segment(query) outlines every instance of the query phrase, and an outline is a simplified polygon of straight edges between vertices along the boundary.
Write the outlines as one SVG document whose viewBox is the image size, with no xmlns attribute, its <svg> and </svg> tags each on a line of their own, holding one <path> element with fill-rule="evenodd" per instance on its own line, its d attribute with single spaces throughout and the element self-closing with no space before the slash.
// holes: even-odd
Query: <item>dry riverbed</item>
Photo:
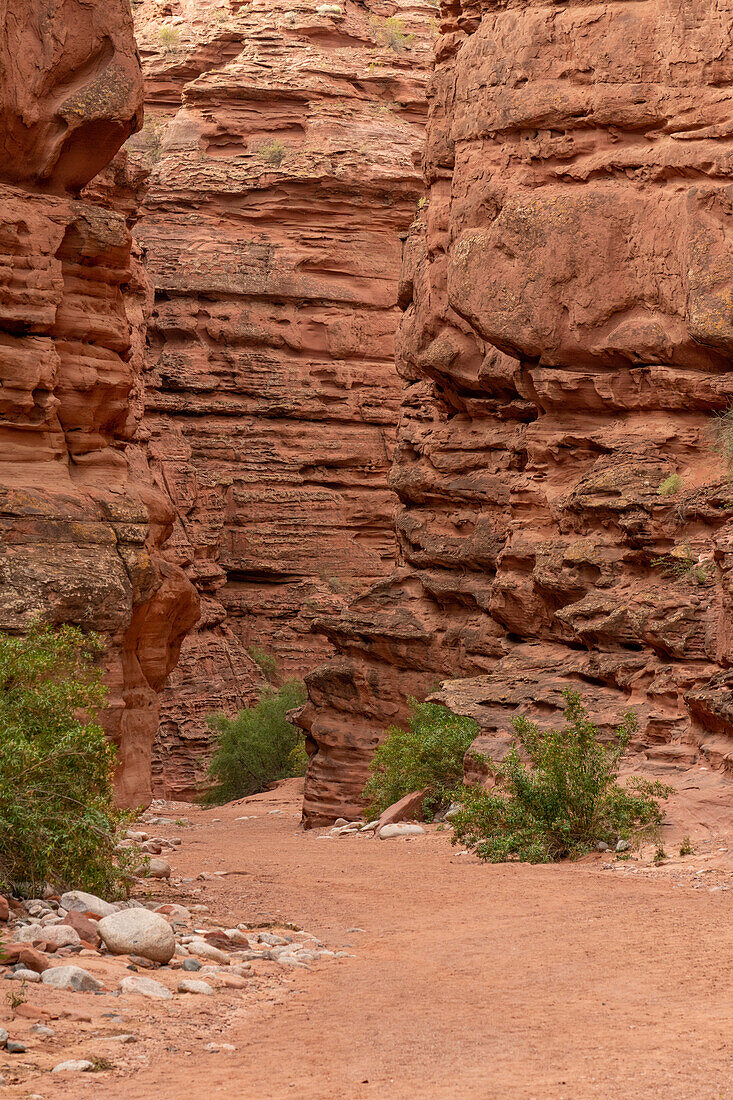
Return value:
<svg viewBox="0 0 733 1100">
<path fill-rule="evenodd" d="M 733 964 L 731 792 L 719 777 L 701 772 L 692 783 L 688 772 L 671 807 L 665 845 L 672 858 L 655 867 L 650 849 L 625 860 L 599 853 L 576 865 L 487 867 L 449 844 L 449 831 L 431 825 L 423 835 L 389 840 L 299 830 L 299 782 L 291 780 L 273 792 L 215 810 L 168 804 L 154 807 L 140 827 L 151 836 L 182 842 L 160 852 L 173 868 L 170 880 L 149 880 L 136 889 L 135 899 L 145 906 L 182 905 L 189 917 L 173 923 L 180 951 L 168 965 L 149 969 L 127 957 L 69 948 L 47 955 L 50 965 L 79 965 L 104 985 L 98 992 L 69 992 L 38 982 L 0 981 L 0 1026 L 27 1049 L 16 1054 L 0 1052 L 3 1097 L 169 1099 L 220 1092 L 243 1098 L 453 1098 L 706 1098 L 733 1097 Z M 126 977 L 153 979 L 173 995 L 161 1000 L 119 988 Z M 223 945 L 228 963 L 195 954 L 200 941 Z M 202 976 L 212 993 L 178 992 L 179 982 Z M 64 1061 L 91 1061 L 93 1069 L 50 1072 Z M 683 858 L 671 854 L 689 832 L 695 852 Z M 183 970 L 186 958 L 194 959 L 203 969 Z M 25 999 L 12 1010 L 13 993 Z"/>
</svg>

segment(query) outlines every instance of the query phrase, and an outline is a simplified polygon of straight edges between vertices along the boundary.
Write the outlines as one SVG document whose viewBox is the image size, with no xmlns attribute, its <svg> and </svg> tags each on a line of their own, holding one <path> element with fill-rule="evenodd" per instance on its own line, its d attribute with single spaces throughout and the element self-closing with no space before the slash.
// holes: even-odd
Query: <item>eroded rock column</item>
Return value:
<svg viewBox="0 0 733 1100">
<path fill-rule="evenodd" d="M 313 741 L 304 815 L 312 824 L 357 812 L 368 761 L 384 725 L 405 714 L 407 693 L 430 691 L 436 679 L 450 678 L 436 697 L 479 720 L 487 737 L 505 731 L 516 707 L 545 720 L 558 712 L 563 685 L 579 686 L 595 718 L 607 729 L 629 704 L 641 718 L 636 749 L 652 768 L 701 759 L 729 769 L 733 744 L 730 700 L 731 428 L 725 416 L 733 394 L 733 281 L 731 95 L 733 5 L 665 0 L 628 4 L 470 3 L 443 3 L 437 69 L 431 94 L 426 163 L 429 202 L 406 251 L 402 295 L 406 310 L 397 353 L 405 388 L 392 480 L 398 499 L 399 571 L 341 614 L 322 621 L 340 656 L 309 678 L 310 703 L 304 719 Z"/>
<path fill-rule="evenodd" d="M 310 630 L 316 615 L 337 609 L 393 567 L 393 498 L 387 487 L 400 396 L 393 352 L 402 243 L 423 192 L 420 162 L 436 9 L 421 0 L 323 5 L 287 0 L 247 3 L 144 0 L 134 8 L 146 79 L 147 124 L 129 150 L 152 168 L 150 192 L 137 231 L 156 293 L 146 377 L 148 450 L 157 481 L 176 505 L 175 556 L 202 594 L 202 614 L 164 698 L 156 771 L 161 791 L 188 797 L 200 784 L 208 753 L 207 713 L 219 709 L 232 713 L 250 701 L 262 674 L 251 654 L 262 649 L 277 659 L 282 674 L 301 675 L 331 653 L 330 643 Z"/>
<path fill-rule="evenodd" d="M 131 238 L 124 215 L 78 194 L 109 161 L 142 119 L 142 84 L 128 3 L 118 0 L 92 5 L 74 0 L 42 6 L 23 0 L 0 1 L 0 450 L 0 628 L 20 632 L 34 619 L 75 623 L 103 634 L 108 642 L 107 666 L 111 705 L 102 718 L 119 752 L 118 795 L 130 807 L 150 800 L 150 752 L 158 721 L 157 693 L 176 658 L 182 635 L 196 617 L 195 594 L 180 570 L 160 559 L 160 547 L 171 528 L 172 512 L 145 472 L 135 473 L 133 396 L 138 382 L 131 330 L 123 293 L 131 278 Z"/>
</svg>

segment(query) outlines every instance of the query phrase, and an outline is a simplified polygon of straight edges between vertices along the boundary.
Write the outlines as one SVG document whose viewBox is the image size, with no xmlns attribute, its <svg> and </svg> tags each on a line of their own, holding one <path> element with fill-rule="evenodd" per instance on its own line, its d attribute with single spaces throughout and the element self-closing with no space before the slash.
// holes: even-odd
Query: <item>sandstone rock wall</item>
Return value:
<svg viewBox="0 0 733 1100">
<path fill-rule="evenodd" d="M 733 413 L 733 320 L 732 2 L 645 0 L 635 3 L 443 2 L 424 165 L 430 200 L 406 251 L 401 298 L 406 308 L 397 354 L 405 388 L 392 480 L 398 499 L 399 570 L 343 613 L 320 621 L 340 656 L 309 678 L 310 702 L 304 717 L 313 750 L 304 811 L 311 824 L 355 813 L 370 753 L 386 723 L 404 715 L 407 692 L 423 693 L 450 676 L 437 698 L 477 718 L 488 736 L 505 730 L 516 706 L 545 720 L 557 714 L 563 685 L 577 685 L 604 728 L 630 703 L 641 718 L 636 750 L 655 767 L 698 760 L 730 770 L 733 760 L 731 577 L 733 537 Z"/>
<path fill-rule="evenodd" d="M 131 238 L 124 214 L 78 192 L 108 163 L 142 118 L 142 83 L 127 0 L 90 4 L 75 0 L 39 5 L 26 0 L 0 0 L 0 533 L 0 628 L 21 632 L 33 618 L 76 623 L 103 633 L 110 643 L 107 656 L 110 706 L 103 719 L 119 751 L 118 789 L 121 802 L 134 806 L 150 799 L 150 752 L 158 721 L 157 692 L 176 657 L 183 633 L 196 617 L 194 593 L 179 568 L 162 561 L 159 548 L 172 526 L 172 510 L 150 483 L 143 457 L 128 446 L 136 428 L 132 405 L 140 368 L 141 334 L 132 335 L 123 292 L 131 278 Z"/>
<path fill-rule="evenodd" d="M 312 620 L 388 573 L 394 561 L 393 498 L 386 485 L 397 416 L 399 385 L 394 369 L 394 333 L 399 317 L 397 293 L 402 243 L 422 192 L 420 161 L 436 9 L 422 0 L 353 0 L 321 7 L 307 0 L 262 0 L 231 4 L 217 0 L 142 0 L 134 9 L 146 80 L 146 125 L 129 150 L 152 168 L 150 192 L 137 231 L 156 293 L 146 377 L 148 452 L 157 482 L 176 506 L 174 555 L 201 593 L 203 615 L 164 696 L 155 772 L 161 791 L 175 797 L 188 797 L 200 783 L 208 742 L 205 714 L 219 708 L 231 713 L 250 700 L 262 674 L 248 651 L 254 646 L 277 658 L 282 673 L 301 675 L 332 652 L 326 640 L 310 631 Z"/>
</svg>

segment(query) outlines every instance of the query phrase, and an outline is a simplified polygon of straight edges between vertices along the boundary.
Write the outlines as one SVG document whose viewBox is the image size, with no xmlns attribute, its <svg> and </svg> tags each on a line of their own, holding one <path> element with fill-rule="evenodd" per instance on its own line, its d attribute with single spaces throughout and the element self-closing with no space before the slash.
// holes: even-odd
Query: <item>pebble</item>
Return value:
<svg viewBox="0 0 733 1100">
<path fill-rule="evenodd" d="M 171 999 L 173 995 L 164 985 L 150 978 L 133 976 L 131 975 L 122 979 L 119 988 L 122 993 L 135 993 L 153 999 Z"/>
<path fill-rule="evenodd" d="M 206 982 L 202 980 L 188 979 L 183 979 L 178 984 L 178 992 L 183 993 L 188 993 L 206 995 L 214 995 L 214 989 Z"/>
<path fill-rule="evenodd" d="M 211 1042 L 206 1044 L 204 1049 L 213 1052 L 225 1051 L 232 1052 L 237 1049 L 234 1045 L 227 1043 L 221 1043 Z"/>
<path fill-rule="evenodd" d="M 161 858 L 152 856 L 147 865 L 143 864 L 136 869 L 135 873 L 149 878 L 162 879 L 166 879 L 170 878 L 171 872 L 171 868 L 168 862 Z"/>
<path fill-rule="evenodd" d="M 55 1036 L 55 1032 L 54 1029 L 42 1024 L 33 1024 L 30 1030 L 43 1038 L 50 1038 Z"/>
<path fill-rule="evenodd" d="M 195 959 L 189 957 L 185 958 L 182 964 L 182 969 L 186 971 L 191 972 L 200 970 L 202 964 Z"/>
<path fill-rule="evenodd" d="M 39 983 L 41 980 L 41 975 L 35 971 L 27 969 L 19 969 L 4 975 L 8 979 L 33 983 Z"/>
<path fill-rule="evenodd" d="M 46 970 L 42 975 L 42 982 L 59 989 L 80 992 L 91 992 L 105 989 L 103 984 L 86 971 L 79 967 L 71 965 L 51 968 Z"/>
<path fill-rule="evenodd" d="M 107 1036 L 105 1037 L 107 1041 L 113 1041 L 127 1044 L 129 1043 L 138 1042 L 137 1038 L 134 1034 L 128 1033 L 119 1035 Z"/>
<path fill-rule="evenodd" d="M 603 841 L 599 841 L 596 845 L 596 850 L 600 852 L 606 852 L 610 850 L 609 845 Z"/>
<path fill-rule="evenodd" d="M 221 963 L 223 965 L 229 965 L 229 955 L 223 951 L 215 947 L 203 939 L 194 938 L 187 945 L 189 952 L 210 960 Z"/>
<path fill-rule="evenodd" d="M 15 1040 L 8 1040 L 6 1043 L 6 1050 L 12 1054 L 19 1054 L 26 1053 L 27 1048 L 22 1042 Z"/>
<path fill-rule="evenodd" d="M 414 836 L 425 834 L 426 830 L 421 825 L 406 823 L 395 823 L 383 826 L 379 834 L 379 839 L 385 839 Z"/>
<path fill-rule="evenodd" d="M 33 924 L 16 929 L 14 933 L 15 942 L 26 943 L 37 943 L 46 942 L 57 948 L 68 946 L 81 946 L 82 942 L 80 937 L 74 929 L 64 924 L 47 927 L 43 927 L 39 924 Z"/>
<path fill-rule="evenodd" d="M 626 840 L 620 839 L 617 843 L 615 847 L 615 852 L 622 852 L 626 851 L 630 849 L 630 843 Z"/>
<path fill-rule="evenodd" d="M 8 1032 L 4 1028 L 0 1027 L 0 1048 L 2 1048 L 8 1040 L 9 1036 Z"/>
<path fill-rule="evenodd" d="M 88 1060 L 69 1060 L 58 1064 L 52 1069 L 51 1073 L 74 1072 L 88 1072 L 94 1070 L 94 1063 Z"/>
</svg>

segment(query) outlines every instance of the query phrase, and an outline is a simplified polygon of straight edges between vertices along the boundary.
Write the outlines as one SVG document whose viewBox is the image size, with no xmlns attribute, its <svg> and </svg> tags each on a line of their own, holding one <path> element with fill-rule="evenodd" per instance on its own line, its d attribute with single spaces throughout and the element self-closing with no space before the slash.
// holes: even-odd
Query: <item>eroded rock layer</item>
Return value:
<svg viewBox="0 0 733 1100">
<path fill-rule="evenodd" d="M 79 199 L 79 192 L 108 163 L 142 118 L 142 83 L 127 0 L 92 4 L 72 0 L 39 6 L 27 0 L 0 0 L 0 547 L 0 628 L 20 632 L 34 619 L 75 623 L 102 633 L 108 641 L 107 666 L 111 705 L 102 718 L 119 752 L 118 789 L 121 802 L 135 806 L 150 800 L 150 752 L 158 721 L 157 693 L 175 659 L 183 632 L 196 617 L 195 594 L 179 569 L 160 558 L 160 547 L 172 525 L 172 508 L 153 488 L 142 456 L 128 446 L 136 427 L 132 407 L 141 365 L 142 333 L 133 334 L 122 291 L 132 280 L 131 239 L 124 213 L 111 209 L 92 193 Z"/>
<path fill-rule="evenodd" d="M 487 736 L 505 730 L 516 707 L 545 719 L 559 712 L 563 685 L 580 686 L 592 713 L 606 729 L 630 703 L 641 719 L 636 749 L 656 762 L 700 759 L 729 769 L 733 763 L 733 709 L 730 703 L 733 416 L 726 416 L 733 394 L 733 140 L 733 2 L 646 0 L 634 4 L 448 0 L 442 7 L 437 69 L 431 93 L 426 162 L 429 203 L 405 253 L 399 364 L 406 385 L 392 479 L 399 501 L 400 570 L 340 616 L 321 621 L 340 657 L 310 677 L 310 703 L 304 717 L 313 750 L 304 813 L 311 823 L 356 813 L 368 760 L 385 724 L 405 713 L 405 696 L 451 676 L 436 697 L 479 720 Z"/>
<path fill-rule="evenodd" d="M 355 0 L 320 6 L 305 0 L 258 0 L 245 4 L 216 0 L 144 0 L 134 8 L 146 79 L 146 127 L 131 145 L 131 153 L 152 165 L 151 187 L 137 232 L 156 291 L 146 382 L 148 450 L 158 483 L 176 506 L 175 557 L 202 593 L 203 616 L 165 695 L 155 771 L 162 793 L 187 798 L 201 782 L 209 735 L 204 716 L 215 709 L 233 712 L 250 700 L 261 675 L 251 648 L 275 657 L 283 673 L 301 675 L 331 652 L 329 643 L 309 630 L 315 615 L 344 605 L 345 599 L 390 571 L 394 560 L 393 499 L 386 485 L 399 403 L 393 351 L 402 242 L 422 194 L 420 162 L 436 10 L 423 0 Z"/>
</svg>

